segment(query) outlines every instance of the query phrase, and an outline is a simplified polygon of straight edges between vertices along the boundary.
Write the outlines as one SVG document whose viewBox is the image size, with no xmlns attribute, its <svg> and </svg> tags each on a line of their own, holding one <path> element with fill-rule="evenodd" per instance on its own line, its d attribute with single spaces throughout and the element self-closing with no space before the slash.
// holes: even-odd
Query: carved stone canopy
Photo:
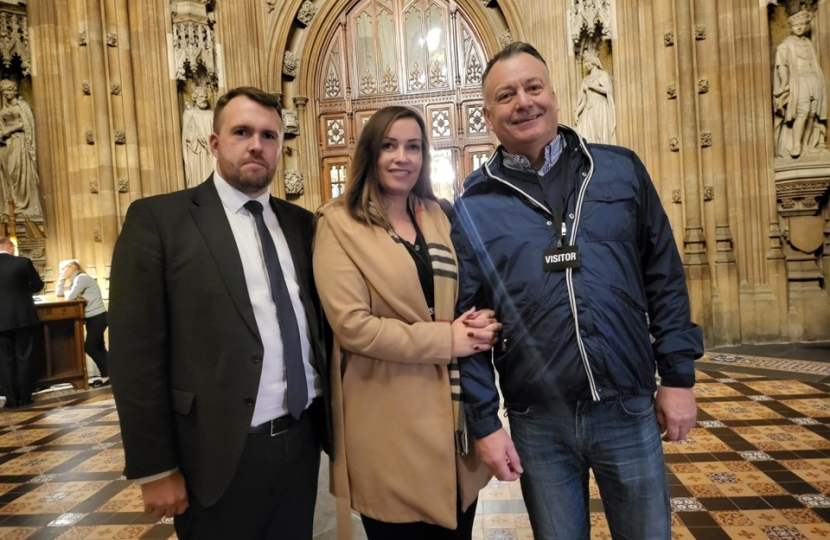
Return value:
<svg viewBox="0 0 830 540">
<path fill-rule="evenodd" d="M 12 62 L 15 57 L 19 58 L 24 77 L 30 74 L 31 61 L 29 45 L 28 26 L 25 5 L 11 5 L 4 3 L 0 3 L 0 62 L 7 68 L 11 67 Z"/>
<path fill-rule="evenodd" d="M 199 65 L 204 66 L 210 79 L 216 77 L 216 69 L 214 55 L 215 43 L 213 31 L 208 25 L 190 21 L 186 22 L 175 23 L 173 27 L 173 39 L 178 80 L 183 81 L 187 80 L 187 72 L 195 73 Z"/>
<path fill-rule="evenodd" d="M 573 0 L 573 6 L 568 11 L 568 17 L 570 36 L 573 42 L 578 43 L 584 31 L 591 36 L 597 28 L 600 30 L 602 39 L 611 40 L 611 6 L 610 0 Z"/>
</svg>

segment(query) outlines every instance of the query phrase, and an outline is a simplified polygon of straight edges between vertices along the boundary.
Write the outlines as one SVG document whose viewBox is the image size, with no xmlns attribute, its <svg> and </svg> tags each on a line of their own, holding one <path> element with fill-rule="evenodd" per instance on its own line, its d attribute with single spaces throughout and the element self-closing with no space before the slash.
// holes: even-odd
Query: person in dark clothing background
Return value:
<svg viewBox="0 0 830 540">
<path fill-rule="evenodd" d="M 27 258 L 14 256 L 14 243 L 7 237 L 0 237 L 0 318 L 0 387 L 6 398 L 4 408 L 14 408 L 31 404 L 37 366 L 37 338 L 40 327 L 39 320 L 32 296 L 43 288 L 43 282 L 31 261 Z"/>
</svg>

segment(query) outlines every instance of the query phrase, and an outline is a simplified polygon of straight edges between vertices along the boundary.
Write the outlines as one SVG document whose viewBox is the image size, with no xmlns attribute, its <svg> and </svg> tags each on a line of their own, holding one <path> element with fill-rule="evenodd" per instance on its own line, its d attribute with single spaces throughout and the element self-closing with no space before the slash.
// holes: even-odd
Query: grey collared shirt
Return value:
<svg viewBox="0 0 830 540">
<path fill-rule="evenodd" d="M 548 173 L 556 163 L 561 155 L 566 145 L 564 138 L 560 133 L 545 148 L 545 161 L 538 170 L 532 166 L 530 160 L 526 157 L 522 155 L 512 154 L 503 149 L 503 165 L 508 168 L 518 171 L 533 174 L 541 177 Z"/>
</svg>

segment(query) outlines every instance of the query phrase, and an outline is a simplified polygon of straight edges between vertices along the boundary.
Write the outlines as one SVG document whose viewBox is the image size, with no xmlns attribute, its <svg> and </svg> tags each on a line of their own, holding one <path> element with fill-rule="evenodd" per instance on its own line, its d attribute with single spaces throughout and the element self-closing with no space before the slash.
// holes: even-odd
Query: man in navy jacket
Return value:
<svg viewBox="0 0 830 540">
<path fill-rule="evenodd" d="M 634 152 L 617 146 L 588 144 L 574 130 L 557 124 L 558 103 L 544 58 L 529 44 L 514 42 L 490 60 L 483 78 L 486 123 L 502 144 L 489 161 L 466 179 L 464 195 L 456 202 L 452 233 L 461 268 L 459 311 L 474 305 L 493 307 L 504 326 L 501 342 L 492 352 L 510 421 L 511 434 L 505 432 L 497 415 L 499 398 L 489 353 L 460 359 L 461 381 L 467 401 L 468 425 L 482 458 L 502 481 L 520 478 L 536 540 L 563 538 L 578 540 L 590 538 L 588 479 L 593 470 L 613 536 L 643 540 L 670 538 L 670 511 L 661 440 L 682 440 L 695 424 L 694 360 L 702 355 L 702 332 L 691 320 L 684 272 L 667 217 L 647 172 Z"/>
</svg>

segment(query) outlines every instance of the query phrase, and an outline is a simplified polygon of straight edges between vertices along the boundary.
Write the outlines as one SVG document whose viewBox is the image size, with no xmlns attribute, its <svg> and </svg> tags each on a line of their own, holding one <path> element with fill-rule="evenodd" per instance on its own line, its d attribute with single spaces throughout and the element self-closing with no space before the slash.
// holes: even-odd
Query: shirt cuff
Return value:
<svg viewBox="0 0 830 540">
<path fill-rule="evenodd" d="M 139 485 L 146 484 L 164 478 L 173 474 L 178 471 L 178 468 L 175 468 L 164 472 L 149 476 L 135 479 L 132 479 L 133 482 Z"/>
</svg>

